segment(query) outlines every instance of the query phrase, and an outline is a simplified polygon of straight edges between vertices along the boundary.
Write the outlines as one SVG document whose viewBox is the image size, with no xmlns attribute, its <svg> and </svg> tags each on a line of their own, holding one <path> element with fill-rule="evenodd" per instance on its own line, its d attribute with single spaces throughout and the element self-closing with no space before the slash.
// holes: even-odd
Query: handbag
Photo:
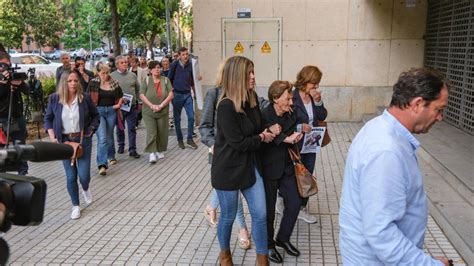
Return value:
<svg viewBox="0 0 474 266">
<path fill-rule="evenodd" d="M 303 198 L 307 198 L 317 193 L 318 192 L 317 181 L 316 177 L 311 173 L 309 172 L 301 161 L 301 157 L 297 146 L 293 145 L 292 147 L 288 148 L 289 154 L 292 161 L 293 161 L 297 186 L 298 191 L 299 195 Z"/>
<path fill-rule="evenodd" d="M 66 144 L 72 147 L 73 149 L 73 154 L 71 158 L 71 166 L 75 166 L 74 165 L 76 162 L 77 158 L 79 158 L 83 156 L 83 148 L 82 144 L 83 138 L 83 130 L 81 130 L 80 142 L 79 143 L 72 141 L 66 141 L 62 144 Z"/>
<path fill-rule="evenodd" d="M 321 145 L 321 147 L 324 147 L 328 145 L 331 141 L 330 135 L 329 135 L 327 126 L 327 122 L 325 121 L 318 121 L 318 126 L 321 127 L 325 127 L 325 132 Z"/>
</svg>

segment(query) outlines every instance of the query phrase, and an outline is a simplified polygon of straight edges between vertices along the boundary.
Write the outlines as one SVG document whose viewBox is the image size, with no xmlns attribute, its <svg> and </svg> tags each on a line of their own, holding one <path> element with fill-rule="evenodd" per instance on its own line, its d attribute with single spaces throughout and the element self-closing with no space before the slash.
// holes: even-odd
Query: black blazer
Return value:
<svg viewBox="0 0 474 266">
<path fill-rule="evenodd" d="M 293 164 L 289 156 L 288 149 L 291 145 L 283 142 L 285 138 L 294 133 L 296 126 L 296 116 L 294 112 L 284 114 L 280 117 L 278 117 L 272 103 L 270 105 L 263 109 L 262 113 L 264 124 L 267 127 L 277 123 L 282 127 L 281 133 L 270 143 L 265 143 L 260 153 L 261 157 L 263 177 L 270 180 L 279 180 L 283 175 L 284 171 L 287 166 Z"/>
<path fill-rule="evenodd" d="M 263 130 L 261 114 L 258 105 L 252 109 L 248 103 L 244 105 L 244 113 L 240 113 L 236 112 L 233 102 L 228 99 L 224 99 L 218 103 L 217 112 L 217 119 L 216 123 L 217 127 L 214 148 L 214 159 L 211 168 L 211 182 L 213 187 L 220 190 L 235 190 L 248 188 L 254 184 L 256 180 L 255 175 L 255 168 L 260 169 L 259 164 L 259 158 L 256 153 L 260 149 L 262 141 L 259 135 Z"/>
<path fill-rule="evenodd" d="M 304 123 L 309 124 L 309 117 L 303 102 L 301 98 L 299 93 L 299 89 L 293 89 L 293 110 L 296 114 L 296 122 L 297 126 Z M 313 122 L 312 126 L 318 126 L 318 121 L 324 121 L 327 116 L 327 111 L 324 104 L 320 106 L 316 106 L 312 97 L 310 96 L 311 101 L 312 105 L 313 117 Z M 301 150 L 304 137 L 297 144 Z"/>
</svg>

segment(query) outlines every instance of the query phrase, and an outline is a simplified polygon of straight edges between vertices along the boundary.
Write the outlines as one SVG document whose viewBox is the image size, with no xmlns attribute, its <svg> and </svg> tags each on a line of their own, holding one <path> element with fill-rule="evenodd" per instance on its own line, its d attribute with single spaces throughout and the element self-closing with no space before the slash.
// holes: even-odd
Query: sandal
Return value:
<svg viewBox="0 0 474 266">
<path fill-rule="evenodd" d="M 247 229 L 242 229 L 239 233 L 238 239 L 239 243 L 239 247 L 242 249 L 246 250 L 250 249 L 251 245 L 251 244 Z M 246 236 L 242 237 L 242 231 L 245 230 L 245 235 Z"/>
<path fill-rule="evenodd" d="M 204 211 L 204 214 L 206 219 L 209 223 L 211 227 L 216 227 L 218 222 L 217 221 L 217 210 L 212 208 L 209 206 L 207 206 Z"/>
</svg>

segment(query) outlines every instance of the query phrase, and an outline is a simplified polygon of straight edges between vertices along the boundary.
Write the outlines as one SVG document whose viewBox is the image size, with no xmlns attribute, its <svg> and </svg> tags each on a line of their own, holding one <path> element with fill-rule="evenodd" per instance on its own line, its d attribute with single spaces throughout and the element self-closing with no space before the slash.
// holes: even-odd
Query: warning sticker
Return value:
<svg viewBox="0 0 474 266">
<path fill-rule="evenodd" d="M 242 53 L 244 52 L 244 48 L 240 42 L 237 42 L 236 46 L 234 48 L 234 52 L 237 53 Z"/>
<path fill-rule="evenodd" d="M 266 40 L 261 48 L 261 53 L 271 53 L 271 48 Z"/>
</svg>

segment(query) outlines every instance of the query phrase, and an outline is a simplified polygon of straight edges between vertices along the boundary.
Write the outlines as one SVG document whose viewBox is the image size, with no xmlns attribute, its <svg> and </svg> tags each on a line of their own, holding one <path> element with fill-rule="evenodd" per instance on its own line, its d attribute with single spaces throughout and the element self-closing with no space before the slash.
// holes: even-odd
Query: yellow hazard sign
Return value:
<svg viewBox="0 0 474 266">
<path fill-rule="evenodd" d="M 242 53 L 244 52 L 244 48 L 240 42 L 239 40 L 234 48 L 234 52 L 237 53 Z"/>
<path fill-rule="evenodd" d="M 271 53 L 271 48 L 267 41 L 266 40 L 261 48 L 261 53 Z"/>
</svg>

